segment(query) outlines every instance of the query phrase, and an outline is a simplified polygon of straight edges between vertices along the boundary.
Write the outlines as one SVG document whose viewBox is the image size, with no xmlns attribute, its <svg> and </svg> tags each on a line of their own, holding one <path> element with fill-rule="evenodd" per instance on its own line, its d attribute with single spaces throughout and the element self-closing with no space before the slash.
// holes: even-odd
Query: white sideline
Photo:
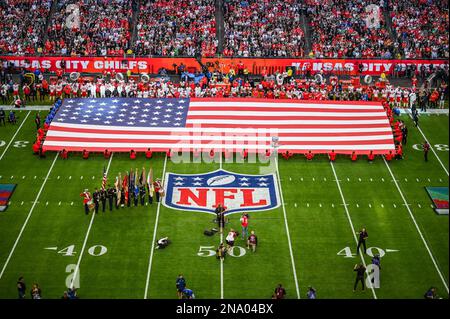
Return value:
<svg viewBox="0 0 450 319">
<path fill-rule="evenodd" d="M 384 157 L 383 158 L 383 159 L 398 190 L 403 200 L 413 222 L 421 238 L 430 257 L 447 291 L 447 293 L 449 293 L 449 289 L 446 281 L 440 270 L 430 249 L 419 227 L 409 206 L 407 203 L 405 198 L 390 167 L 389 166 Z"/>
<path fill-rule="evenodd" d="M 59 151 L 55 157 L 49 170 L 46 176 L 36 197 L 30 210 L 26 219 L 12 248 L 4 265 L 0 274 L 0 279 L 1 279 L 10 260 L 13 254 L 25 228 L 34 210 L 35 206 L 38 202 L 38 200 L 47 181 L 50 174 L 59 155 Z"/>
<path fill-rule="evenodd" d="M 431 150 L 438 160 L 440 164 L 446 173 L 448 177 L 449 175 L 449 173 L 445 166 L 442 162 L 441 160 L 430 143 L 429 143 L 430 145 Z M 427 138 L 424 134 L 419 125 L 417 128 L 425 140 L 429 142 Z M 412 115 L 410 111 L 408 109 L 408 114 L 412 120 Z"/>
<path fill-rule="evenodd" d="M 14 140 L 17 135 L 25 122 L 30 114 L 32 112 L 30 111 L 29 111 L 19 127 L 16 131 L 16 132 L 10 141 L 0 157 L 0 161 L 3 158 L 6 152 L 9 148 L 11 144 Z"/>
<path fill-rule="evenodd" d="M 77 263 L 74 272 L 71 282 L 70 288 L 73 288 L 76 278 L 79 272 L 79 266 L 80 266 L 84 251 L 86 247 L 88 239 L 93 223 L 96 213 L 92 211 L 92 216 L 88 228 L 83 244 Z M 106 169 L 106 174 L 108 174 L 114 153 L 112 153 L 109 160 L 108 165 Z"/>
<path fill-rule="evenodd" d="M 278 165 L 278 154 L 275 154 L 275 160 L 277 177 L 278 185 L 280 193 L 281 203 L 283 209 L 284 219 L 287 237 L 288 239 L 288 244 L 290 253 L 291 261 L 293 272 L 295 282 L 297 297 L 299 299 L 301 299 L 298 282 L 295 263 L 290 235 L 288 224 L 287 217 L 282 190 L 280 177 Z"/>
<path fill-rule="evenodd" d="M 356 232 L 350 216 L 344 196 L 341 187 L 332 161 L 330 161 L 330 162 L 334 176 L 335 176 L 335 180 L 337 184 L 338 188 L 346 213 L 348 220 L 349 221 L 355 242 L 358 243 L 358 240 L 356 236 Z M 362 253 L 360 249 L 357 253 L 358 253 L 363 263 L 364 267 L 366 267 L 367 268 L 363 254 Z M 374 299 L 377 299 L 377 296 L 375 292 L 374 288 L 371 283 L 370 287 L 372 291 Z"/>
<path fill-rule="evenodd" d="M 150 280 L 151 271 L 152 267 L 152 263 L 155 245 L 156 240 L 156 236 L 159 218 L 161 202 L 164 199 L 160 198 L 160 200 L 158 203 L 157 212 L 156 216 L 154 229 L 153 234 L 153 238 L 151 244 L 151 251 L 149 259 L 149 263 L 146 282 L 144 297 L 144 299 L 147 299 L 148 291 Z M 165 178 L 165 174 L 167 162 L 167 154 L 166 154 L 164 162 L 162 177 L 162 185 L 164 188 Z"/>
</svg>

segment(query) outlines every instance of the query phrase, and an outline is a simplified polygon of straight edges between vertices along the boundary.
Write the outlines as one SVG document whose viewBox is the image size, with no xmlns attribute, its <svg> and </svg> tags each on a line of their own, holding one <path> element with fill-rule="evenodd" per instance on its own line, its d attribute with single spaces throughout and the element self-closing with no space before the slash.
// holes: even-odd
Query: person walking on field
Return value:
<svg viewBox="0 0 450 319">
<path fill-rule="evenodd" d="M 363 229 L 359 232 L 359 236 L 357 248 L 357 253 L 358 255 L 361 244 L 363 245 L 364 249 L 364 254 L 366 254 L 366 239 L 368 238 L 368 234 L 366 228 L 361 228 Z"/>
<path fill-rule="evenodd" d="M 354 268 L 354 271 L 357 273 L 355 282 L 353 292 L 355 292 L 359 281 L 361 281 L 362 287 L 362 291 L 365 291 L 364 276 L 366 269 L 363 264 L 356 264 Z"/>
<path fill-rule="evenodd" d="M 428 153 L 431 147 L 430 146 L 428 142 L 426 141 L 424 141 L 423 145 L 422 145 L 424 153 L 424 156 L 425 162 L 428 162 Z"/>
</svg>

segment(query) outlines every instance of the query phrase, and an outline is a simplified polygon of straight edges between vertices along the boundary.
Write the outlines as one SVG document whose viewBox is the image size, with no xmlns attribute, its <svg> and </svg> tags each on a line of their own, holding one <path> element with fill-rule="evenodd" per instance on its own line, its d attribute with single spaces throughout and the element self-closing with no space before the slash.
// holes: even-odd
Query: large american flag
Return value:
<svg viewBox="0 0 450 319">
<path fill-rule="evenodd" d="M 218 150 L 226 150 L 239 152 L 243 149 L 250 151 L 263 151 L 272 147 L 273 137 L 278 136 L 278 150 L 299 153 L 311 151 L 315 153 L 334 151 L 347 154 L 355 151 L 359 154 L 366 154 L 372 151 L 376 154 L 383 154 L 395 149 L 392 132 L 386 113 L 380 102 L 307 101 L 252 99 L 136 98 L 101 98 L 95 99 L 78 98 L 65 99 L 49 128 L 44 144 L 44 150 L 56 150 L 79 151 L 85 149 L 91 151 L 102 151 L 106 149 L 112 151 L 127 152 L 131 150 L 144 151 L 149 148 L 154 151 L 181 150 L 201 151 Z"/>
</svg>

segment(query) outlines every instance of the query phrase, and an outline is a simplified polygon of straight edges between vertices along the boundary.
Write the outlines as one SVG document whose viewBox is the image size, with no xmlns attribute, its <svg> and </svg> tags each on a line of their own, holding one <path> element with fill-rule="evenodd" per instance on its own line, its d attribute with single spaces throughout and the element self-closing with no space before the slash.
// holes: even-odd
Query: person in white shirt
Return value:
<svg viewBox="0 0 450 319">
<path fill-rule="evenodd" d="M 237 233 L 232 229 L 230 229 L 230 231 L 227 236 L 226 239 L 227 246 L 227 250 L 228 250 L 232 249 L 234 245 L 235 237 L 237 237 Z"/>
</svg>

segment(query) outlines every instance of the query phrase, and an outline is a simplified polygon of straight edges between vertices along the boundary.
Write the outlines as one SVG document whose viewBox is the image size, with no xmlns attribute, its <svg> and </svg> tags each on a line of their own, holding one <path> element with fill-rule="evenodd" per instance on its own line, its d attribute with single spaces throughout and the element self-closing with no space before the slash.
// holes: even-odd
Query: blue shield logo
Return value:
<svg viewBox="0 0 450 319">
<path fill-rule="evenodd" d="M 183 174 L 167 173 L 165 179 L 165 196 L 163 201 L 163 205 L 169 208 L 181 210 L 199 211 L 214 214 L 216 208 L 219 203 L 224 206 L 227 214 L 250 211 L 261 211 L 273 209 L 279 207 L 280 203 L 276 178 L 275 174 L 265 175 L 256 175 L 238 174 L 222 170 L 219 170 L 204 174 Z"/>
</svg>

